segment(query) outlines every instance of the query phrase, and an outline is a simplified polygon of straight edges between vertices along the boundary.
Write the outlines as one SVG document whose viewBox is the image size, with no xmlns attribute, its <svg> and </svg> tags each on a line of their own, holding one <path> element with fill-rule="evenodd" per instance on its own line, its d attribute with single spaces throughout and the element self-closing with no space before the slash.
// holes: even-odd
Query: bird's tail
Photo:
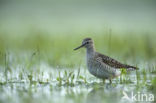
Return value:
<svg viewBox="0 0 156 103">
<path fill-rule="evenodd" d="M 140 68 L 133 66 L 127 65 L 126 69 L 127 68 L 129 70 L 138 70 Z"/>
</svg>

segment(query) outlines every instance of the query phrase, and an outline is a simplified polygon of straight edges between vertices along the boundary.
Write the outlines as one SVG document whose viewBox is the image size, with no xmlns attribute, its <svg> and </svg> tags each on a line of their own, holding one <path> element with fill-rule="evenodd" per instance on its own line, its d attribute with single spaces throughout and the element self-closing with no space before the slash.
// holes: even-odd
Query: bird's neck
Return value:
<svg viewBox="0 0 156 103">
<path fill-rule="evenodd" d="M 95 46 L 92 46 L 85 49 L 87 49 L 86 53 L 87 51 L 87 56 L 93 56 L 96 51 L 94 47 Z"/>
</svg>

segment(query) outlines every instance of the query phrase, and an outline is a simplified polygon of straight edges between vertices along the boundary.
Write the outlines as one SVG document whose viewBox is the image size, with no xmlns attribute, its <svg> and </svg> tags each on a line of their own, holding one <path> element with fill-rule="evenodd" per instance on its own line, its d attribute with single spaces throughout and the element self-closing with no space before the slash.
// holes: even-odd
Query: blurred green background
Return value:
<svg viewBox="0 0 156 103">
<path fill-rule="evenodd" d="M 156 55 L 155 41 L 156 35 L 156 18 L 156 14 L 155 12 L 156 8 L 154 0 L 116 0 L 84 0 L 74 1 L 68 0 L 64 1 L 40 0 L 32 0 L 34 1 L 25 0 L 21 1 L 17 0 L 13 1 L 9 0 L 2 0 L 0 4 L 0 50 L 3 54 L 6 52 L 10 52 L 18 58 L 25 59 L 18 55 L 19 53 L 23 54 L 27 53 L 30 55 L 36 52 L 40 52 L 40 56 L 41 60 L 46 62 L 52 66 L 70 66 L 79 65 L 83 62 L 82 58 L 85 54 L 84 50 L 74 51 L 73 50 L 76 46 L 80 45 L 82 40 L 86 37 L 91 37 L 95 41 L 96 49 L 100 52 L 110 56 L 115 57 L 120 60 L 124 62 L 128 59 L 135 62 L 139 62 L 139 60 L 149 59 L 154 59 Z"/>
</svg>

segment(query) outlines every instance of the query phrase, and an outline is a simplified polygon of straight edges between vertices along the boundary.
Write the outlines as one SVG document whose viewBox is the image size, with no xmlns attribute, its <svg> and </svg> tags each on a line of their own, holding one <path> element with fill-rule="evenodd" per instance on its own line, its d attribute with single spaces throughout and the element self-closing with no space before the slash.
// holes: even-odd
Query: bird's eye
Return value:
<svg viewBox="0 0 156 103">
<path fill-rule="evenodd" d="M 86 42 L 86 44 L 89 44 L 89 42 Z"/>
</svg>

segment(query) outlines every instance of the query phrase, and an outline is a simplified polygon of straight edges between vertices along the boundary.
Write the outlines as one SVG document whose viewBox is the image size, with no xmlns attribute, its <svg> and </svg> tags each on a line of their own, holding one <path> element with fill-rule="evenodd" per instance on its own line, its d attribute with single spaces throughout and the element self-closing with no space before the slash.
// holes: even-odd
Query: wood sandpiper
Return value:
<svg viewBox="0 0 156 103">
<path fill-rule="evenodd" d="M 82 45 L 74 49 L 75 50 L 76 50 L 80 48 L 85 47 L 87 49 L 86 52 L 87 55 L 86 56 L 87 65 L 89 72 L 93 75 L 98 78 L 103 79 L 104 82 L 105 79 L 109 79 L 110 81 L 110 83 L 112 83 L 111 79 L 116 78 L 114 77 L 120 76 L 121 72 L 120 69 L 123 68 L 131 70 L 133 69 L 134 70 L 139 68 L 125 64 L 123 64 L 114 59 L 112 59 L 112 58 L 97 52 L 96 51 L 95 49 L 93 40 L 90 38 L 86 38 L 82 41 Z"/>
</svg>

